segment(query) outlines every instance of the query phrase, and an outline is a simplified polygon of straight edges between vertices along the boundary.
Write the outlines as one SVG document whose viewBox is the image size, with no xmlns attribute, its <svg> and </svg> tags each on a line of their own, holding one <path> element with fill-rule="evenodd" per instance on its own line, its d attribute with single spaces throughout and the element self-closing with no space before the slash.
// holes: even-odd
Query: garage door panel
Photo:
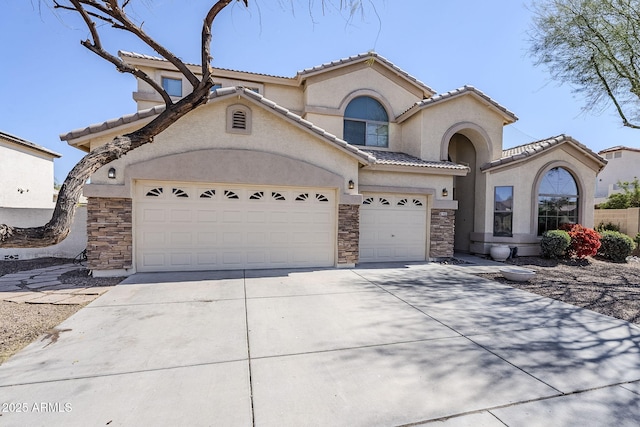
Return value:
<svg viewBox="0 0 640 427">
<path fill-rule="evenodd" d="M 214 210 L 209 209 L 207 210 L 198 210 L 196 216 L 196 221 L 199 223 L 206 223 L 217 222 L 218 218 L 218 212 Z"/>
<path fill-rule="evenodd" d="M 189 253 L 171 253 L 170 256 L 170 262 L 171 266 L 177 266 L 182 267 L 186 266 L 191 265 L 191 254 Z"/>
<path fill-rule="evenodd" d="M 217 263 L 217 254 L 215 253 L 209 252 L 206 252 L 202 253 L 198 253 L 196 256 L 196 261 L 199 266 L 215 266 Z"/>
<path fill-rule="evenodd" d="M 225 210 L 222 214 L 222 222 L 226 224 L 240 223 L 243 222 L 244 216 L 242 211 L 236 210 Z"/>
<path fill-rule="evenodd" d="M 198 244 L 201 246 L 211 245 L 215 245 L 218 243 L 217 238 L 218 233 L 212 232 L 202 232 L 197 234 Z"/>
<path fill-rule="evenodd" d="M 142 213 L 142 217 L 145 222 L 165 222 L 165 216 L 166 212 L 161 209 L 143 208 Z"/>
<path fill-rule="evenodd" d="M 284 267 L 333 266 L 335 261 L 335 225 L 337 210 L 333 191 L 302 190 L 279 188 L 269 188 L 180 183 L 157 182 L 136 186 L 136 198 L 134 202 L 134 215 L 136 219 L 136 266 L 139 271 L 153 271 L 207 269 L 228 269 Z"/>
<path fill-rule="evenodd" d="M 143 258 L 143 266 L 148 267 L 162 267 L 166 265 L 166 261 L 165 254 L 161 253 L 145 253 L 142 258 Z"/>
<path fill-rule="evenodd" d="M 427 205 L 425 196 L 386 194 L 364 194 L 364 201 L 360 211 L 360 262 L 405 261 L 418 261 L 426 259 L 426 233 Z"/>
</svg>

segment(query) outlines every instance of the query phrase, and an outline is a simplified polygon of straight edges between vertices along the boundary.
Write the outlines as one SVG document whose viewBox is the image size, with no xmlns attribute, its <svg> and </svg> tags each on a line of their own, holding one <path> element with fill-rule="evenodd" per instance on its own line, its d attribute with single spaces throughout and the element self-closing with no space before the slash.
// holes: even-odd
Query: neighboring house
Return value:
<svg viewBox="0 0 640 427">
<path fill-rule="evenodd" d="M 0 223 L 18 227 L 30 227 L 44 225 L 52 216 L 56 194 L 54 190 L 54 159 L 62 156 L 36 144 L 0 131 Z M 27 259 L 52 256 L 70 258 L 74 257 L 84 250 L 87 244 L 86 227 L 86 208 L 80 207 L 77 212 L 70 234 L 59 244 L 41 248 L 0 248 L 0 261 L 5 260 Z"/>
<path fill-rule="evenodd" d="M 609 195 L 622 191 L 617 185 L 619 181 L 633 181 L 636 177 L 640 178 L 640 149 L 622 146 L 616 146 L 600 151 L 598 154 L 607 160 L 607 165 L 598 175 L 596 185 L 595 204 L 605 202 Z"/>
<path fill-rule="evenodd" d="M 0 131 L 0 191 L 0 208 L 52 208 L 54 204 L 54 159 L 61 157 L 60 155 L 36 144 Z"/>
<path fill-rule="evenodd" d="M 88 198 L 89 267 L 99 276 L 146 271 L 299 267 L 349 267 L 359 262 L 420 261 L 453 256 L 455 250 L 484 254 L 497 242 L 517 246 L 521 255 L 539 252 L 539 234 L 566 221 L 592 226 L 595 176 L 606 162 L 578 141 L 563 135 L 503 151 L 503 127 L 518 120 L 514 114 L 480 91 L 470 86 L 440 94 L 376 53 L 366 53 L 301 71 L 291 78 L 214 68 L 216 83 L 208 104 L 191 112 L 155 138 L 154 143 L 143 146 L 97 171 L 83 192 Z M 71 145 L 87 151 L 147 123 L 164 109 L 161 98 L 143 81 L 133 95 L 138 104 L 139 112 L 60 135 Z M 148 73 L 176 99 L 188 93 L 188 84 L 164 59 L 121 51 L 122 59 Z"/>
</svg>

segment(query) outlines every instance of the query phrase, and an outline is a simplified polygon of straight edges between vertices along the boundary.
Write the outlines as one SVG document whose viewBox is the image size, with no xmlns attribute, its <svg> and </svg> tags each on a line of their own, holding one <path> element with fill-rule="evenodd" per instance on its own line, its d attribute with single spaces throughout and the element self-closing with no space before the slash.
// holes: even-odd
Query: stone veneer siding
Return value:
<svg viewBox="0 0 640 427">
<path fill-rule="evenodd" d="M 132 244 L 133 240 L 132 229 L 132 200 L 123 198 L 89 198 L 87 208 L 87 235 L 88 239 L 87 252 L 87 268 L 93 270 L 109 270 L 128 269 L 132 268 Z"/>
<path fill-rule="evenodd" d="M 456 210 L 446 209 L 431 209 L 431 215 L 430 258 L 446 258 L 453 257 L 454 253 L 455 214 Z M 442 214 L 440 213 L 446 213 L 446 215 Z"/>
<path fill-rule="evenodd" d="M 354 264 L 358 262 L 359 256 L 359 231 L 360 227 L 359 220 L 359 213 L 360 205 L 346 205 L 340 204 L 338 212 L 338 264 Z"/>
</svg>

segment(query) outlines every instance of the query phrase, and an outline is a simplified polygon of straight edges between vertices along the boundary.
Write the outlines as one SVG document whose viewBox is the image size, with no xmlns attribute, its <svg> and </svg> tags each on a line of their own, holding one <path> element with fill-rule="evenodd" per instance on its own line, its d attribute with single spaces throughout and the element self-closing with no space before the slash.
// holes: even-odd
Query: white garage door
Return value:
<svg viewBox="0 0 640 427">
<path fill-rule="evenodd" d="M 134 208 L 135 222 L 136 267 L 138 271 L 152 271 L 226 269 L 334 266 L 335 234 L 336 203 L 334 191 L 325 189 L 253 187 L 232 185 L 214 185 L 141 181 L 137 183 Z"/>
<path fill-rule="evenodd" d="M 360 262 L 407 261 L 421 261 L 426 259 L 426 225 L 427 213 L 426 208 L 427 202 L 425 196 L 413 195 L 372 194 L 364 193 L 364 200 L 360 212 Z"/>
</svg>

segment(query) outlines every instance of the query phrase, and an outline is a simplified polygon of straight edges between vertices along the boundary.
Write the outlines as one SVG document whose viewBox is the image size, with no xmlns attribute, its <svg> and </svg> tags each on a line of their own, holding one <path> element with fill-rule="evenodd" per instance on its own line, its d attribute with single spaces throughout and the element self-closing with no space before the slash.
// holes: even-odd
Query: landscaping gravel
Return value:
<svg viewBox="0 0 640 427">
<path fill-rule="evenodd" d="M 640 258 L 632 258 L 626 263 L 614 263 L 597 259 L 589 258 L 582 260 L 552 260 L 535 257 L 520 257 L 508 261 L 508 263 L 536 271 L 535 277 L 527 282 L 516 282 L 505 279 L 500 273 L 490 274 L 482 274 L 481 276 L 530 292 L 631 322 L 640 325 Z"/>
</svg>

